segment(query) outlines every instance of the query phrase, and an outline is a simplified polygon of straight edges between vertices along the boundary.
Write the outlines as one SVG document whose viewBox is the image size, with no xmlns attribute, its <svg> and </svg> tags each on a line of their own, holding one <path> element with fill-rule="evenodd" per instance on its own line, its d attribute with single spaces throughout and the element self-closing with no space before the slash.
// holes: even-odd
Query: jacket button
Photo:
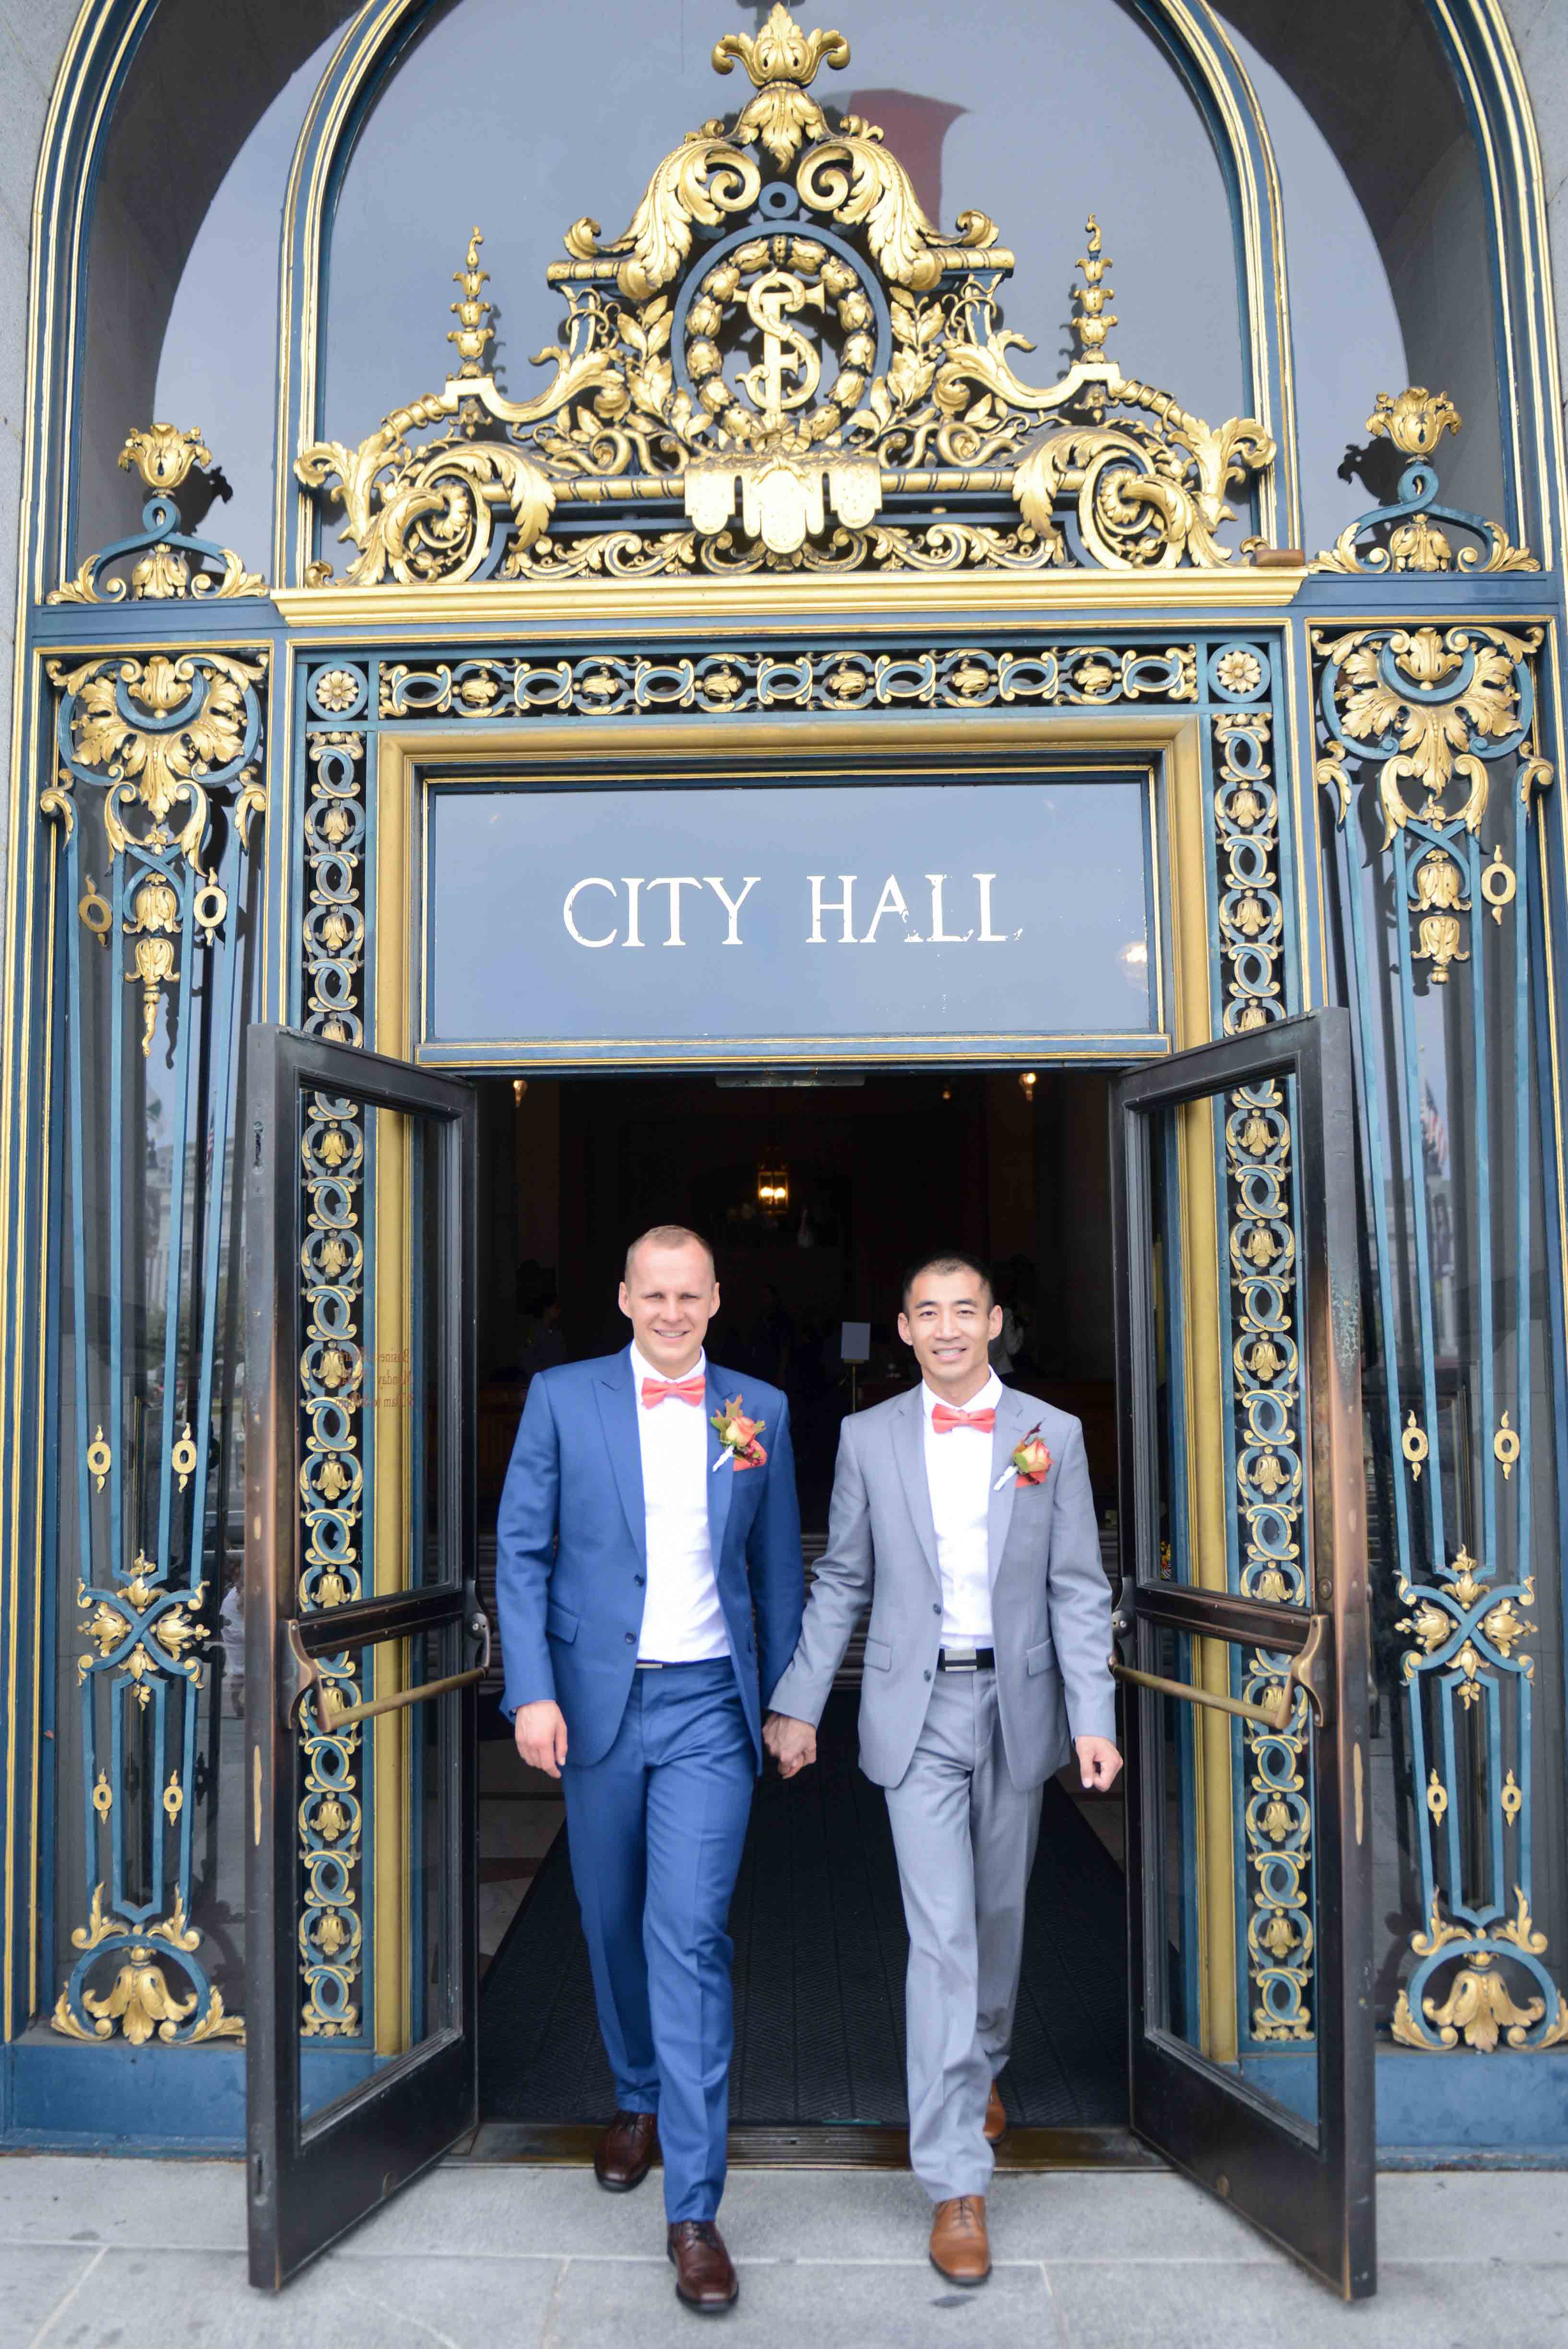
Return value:
<svg viewBox="0 0 1568 2349">
<path fill-rule="evenodd" d="M 933 1675 L 931 1670 L 926 1670 L 923 1675 L 924 1680 L 928 1682 L 932 1681 Z"/>
<path fill-rule="evenodd" d="M 934 1615 L 941 1616 L 943 1609 L 940 1602 L 933 1602 L 933 1611 Z"/>
<path fill-rule="evenodd" d="M 635 1635 L 629 1630 L 624 1636 L 625 1642 L 628 1644 L 635 1644 Z"/>
<path fill-rule="evenodd" d="M 640 1573 L 634 1576 L 634 1584 L 638 1587 L 644 1586 L 645 1578 L 644 1575 Z"/>
</svg>

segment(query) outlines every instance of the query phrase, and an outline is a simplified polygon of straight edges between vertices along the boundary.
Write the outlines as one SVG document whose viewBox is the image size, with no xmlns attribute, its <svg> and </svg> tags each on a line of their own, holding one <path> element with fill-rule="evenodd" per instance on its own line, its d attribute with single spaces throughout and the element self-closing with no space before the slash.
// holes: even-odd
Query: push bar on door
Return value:
<svg viewBox="0 0 1568 2349">
<path fill-rule="evenodd" d="M 1329 1618 L 1315 1614 L 1303 1646 L 1290 1660 L 1284 1678 L 1260 1702 L 1226 1696 L 1123 1664 L 1112 1654 L 1109 1666 L 1115 1678 L 1187 1702 L 1255 1722 L 1278 1733 L 1289 1727 L 1298 1688 L 1306 1695 L 1317 1729 L 1326 1728 L 1332 1710 L 1331 1686 L 1325 1670 Z"/>
<path fill-rule="evenodd" d="M 284 1627 L 284 1670 L 279 1693 L 280 1713 L 287 1726 L 297 1727 L 305 1701 L 315 1698 L 323 1729 L 332 1733 L 350 1723 L 399 1711 L 480 1682 L 490 1670 L 491 1648 L 490 1625 L 482 1611 L 475 1610 L 466 1628 L 481 1645 L 480 1661 L 474 1668 L 412 1686 L 383 1698 L 344 1704 L 334 1683 L 323 1677 L 318 1661 L 307 1653 L 293 1622 Z"/>
</svg>

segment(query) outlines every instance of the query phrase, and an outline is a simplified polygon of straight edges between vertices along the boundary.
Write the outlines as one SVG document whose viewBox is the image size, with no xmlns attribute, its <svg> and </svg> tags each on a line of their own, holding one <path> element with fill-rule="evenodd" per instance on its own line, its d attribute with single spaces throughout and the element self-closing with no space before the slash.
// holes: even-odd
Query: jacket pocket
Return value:
<svg viewBox="0 0 1568 2349">
<path fill-rule="evenodd" d="M 563 1642 L 573 1642 L 578 1633 L 580 1618 L 556 1602 L 551 1601 L 547 1607 L 545 1626 L 547 1636 Z"/>
<path fill-rule="evenodd" d="M 867 1636 L 864 1648 L 864 1662 L 867 1668 L 882 1671 L 890 1671 L 892 1651 L 890 1644 L 883 1640 Z"/>
<path fill-rule="evenodd" d="M 1026 1667 L 1027 1675 L 1035 1676 L 1055 1668 L 1056 1655 L 1053 1642 L 1048 1640 L 1026 1651 Z"/>
</svg>

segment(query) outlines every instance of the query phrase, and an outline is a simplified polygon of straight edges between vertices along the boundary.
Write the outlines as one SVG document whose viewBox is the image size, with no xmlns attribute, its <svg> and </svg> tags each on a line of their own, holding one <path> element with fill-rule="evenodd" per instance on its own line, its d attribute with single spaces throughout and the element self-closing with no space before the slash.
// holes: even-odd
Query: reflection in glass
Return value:
<svg viewBox="0 0 1568 2349">
<path fill-rule="evenodd" d="M 453 361 L 444 337 L 451 276 L 476 222 L 482 226 L 510 396 L 529 397 L 530 357 L 557 340 L 562 307 L 543 275 L 571 222 L 589 213 L 614 235 L 630 220 L 656 163 L 695 127 L 749 94 L 714 78 L 711 43 L 738 18 L 658 1 L 609 0 L 593 16 L 594 73 L 583 77 L 581 28 L 574 17 L 499 0 L 461 0 L 428 31 L 377 99 L 345 174 L 333 230 L 325 347 L 323 431 L 354 445 L 397 401 L 438 386 Z M 1172 388 L 1186 408 L 1212 419 L 1245 412 L 1232 226 L 1222 174 L 1198 112 L 1138 17 L 1111 0 L 1007 0 L 986 18 L 984 37 L 955 42 L 949 13 L 860 0 L 843 23 L 853 61 L 841 75 L 824 68 L 814 86 L 827 105 L 875 120 L 910 169 L 927 215 L 946 224 L 967 207 L 988 212 L 1018 263 L 1006 298 L 1007 324 L 1039 347 L 1025 378 L 1053 381 L 1064 362 L 1066 294 L 1091 208 L 1115 259 L 1119 332 L 1111 342 L 1140 378 Z M 518 90 L 550 93 L 517 138 Z"/>
<path fill-rule="evenodd" d="M 127 70 L 94 188 L 88 247 L 79 466 L 72 570 L 84 554 L 127 535 L 139 515 L 139 499 L 117 463 L 128 430 L 163 419 L 201 427 L 234 494 L 207 515 L 201 533 L 241 550 L 252 569 L 268 570 L 281 221 L 289 166 L 306 109 L 341 26 L 354 12 L 350 0 L 278 0 L 239 17 L 203 0 L 158 0 Z"/>
<path fill-rule="evenodd" d="M 1487 854 L 1494 830 L 1519 885 L 1494 922 L 1475 883 L 1484 854 L 1462 883 L 1470 913 L 1426 934 L 1442 953 L 1421 955 L 1419 867 L 1473 854 L 1463 829 L 1401 834 L 1387 852 L 1375 792 L 1363 796 L 1346 832 L 1339 874 L 1353 1002 L 1365 1040 L 1383 1179 L 1365 1206 L 1375 1308 L 1367 1312 L 1365 1397 L 1374 1695 L 1370 1762 L 1377 2015 L 1380 2029 L 1435 2036 L 1440 2026 L 1420 2005 L 1446 2006 L 1454 1973 L 1417 1982 L 1417 2014 L 1406 2015 L 1436 1901 L 1443 1921 L 1468 1916 L 1485 1944 L 1512 1929 L 1522 1891 L 1553 1977 L 1568 1945 L 1568 1886 L 1538 1855 L 1562 1849 L 1563 1677 L 1553 1447 L 1531 1434 L 1552 1424 L 1552 1349 L 1540 1093 L 1533 1077 L 1537 986 L 1527 964 L 1533 920 L 1528 823 L 1507 770 L 1492 777 Z M 1519 2014 L 1545 1992 L 1506 1940 L 1490 1962 Z"/>
<path fill-rule="evenodd" d="M 1365 426 L 1376 392 L 1414 383 L 1448 390 L 1466 421 L 1462 437 L 1447 442 L 1441 466 L 1444 498 L 1460 508 L 1504 519 L 1497 347 L 1490 325 L 1494 278 L 1490 210 L 1476 138 L 1433 11 L 1419 0 L 1316 0 L 1311 8 L 1282 8 L 1276 0 L 1227 0 L 1222 14 L 1258 88 L 1282 180 L 1306 512 L 1339 525 L 1382 501 L 1368 492 L 1387 444 L 1367 444 Z M 1342 489 L 1332 477 L 1347 443 L 1368 470 Z M 1309 554 L 1333 542 L 1317 528 L 1305 540 Z"/>
<path fill-rule="evenodd" d="M 235 1101 L 243 1085 L 243 1022 L 254 986 L 257 875 L 241 858 L 232 810 L 212 797 L 202 851 L 226 885 L 204 895 L 176 849 L 108 835 L 103 793 L 83 784 L 77 800 L 61 903 L 60 970 L 66 999 L 55 1388 L 59 1662 L 49 1790 L 59 1934 L 46 1971 L 72 1985 L 55 2019 L 62 2030 L 217 2035 L 242 2005 L 244 1953 L 242 1577 L 244 1446 L 242 1201 L 234 1153 Z M 121 1972 L 133 1940 L 167 1923 L 175 1936 L 160 1990 Z M 148 831 L 144 811 L 121 812 L 136 834 Z M 199 907 L 216 920 L 211 940 L 196 926 Z"/>
</svg>

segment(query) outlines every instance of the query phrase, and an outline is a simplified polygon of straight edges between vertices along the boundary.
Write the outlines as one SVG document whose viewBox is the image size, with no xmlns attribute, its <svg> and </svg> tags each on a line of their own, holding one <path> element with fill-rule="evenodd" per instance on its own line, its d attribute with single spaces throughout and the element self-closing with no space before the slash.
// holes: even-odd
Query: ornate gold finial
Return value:
<svg viewBox="0 0 1568 2349">
<path fill-rule="evenodd" d="M 1072 295 L 1075 305 L 1074 327 L 1082 357 L 1092 360 L 1101 357 L 1109 327 L 1119 323 L 1117 315 L 1105 309 L 1107 302 L 1114 298 L 1113 289 L 1103 282 L 1112 264 L 1109 256 L 1102 256 L 1100 232 L 1096 216 L 1091 212 L 1087 219 L 1088 251 L 1075 264 L 1084 274 L 1084 286 L 1073 285 Z"/>
<path fill-rule="evenodd" d="M 1407 460 L 1393 498 L 1347 526 L 1331 549 L 1319 554 L 1310 570 L 1381 574 L 1539 570 L 1539 562 L 1526 547 L 1513 544 L 1500 523 L 1438 502 L 1439 481 L 1432 460 L 1445 432 L 1458 434 L 1463 421 L 1448 394 L 1411 385 L 1397 394 L 1379 392 L 1366 428 L 1371 438 L 1386 437 Z M 1466 534 L 1456 553 L 1453 542 L 1439 522 Z"/>
<path fill-rule="evenodd" d="M 1433 395 L 1424 388 L 1411 386 L 1396 395 L 1379 391 L 1374 411 L 1367 419 L 1367 430 L 1371 437 L 1387 437 L 1401 452 L 1409 457 L 1429 457 L 1436 451 L 1444 431 L 1458 434 L 1462 419 L 1446 391 Z"/>
<path fill-rule="evenodd" d="M 732 136 L 738 149 L 759 140 L 782 167 L 789 164 L 802 141 L 826 139 L 829 128 L 819 101 L 807 95 L 807 88 L 824 61 L 841 68 L 850 62 L 849 43 L 838 31 L 803 33 L 781 5 L 776 5 L 758 35 L 729 34 L 720 38 L 712 54 L 713 67 L 721 75 L 728 75 L 738 57 L 758 92 L 738 116 Z"/>
<path fill-rule="evenodd" d="M 263 577 L 246 571 L 237 553 L 181 531 L 176 492 L 194 468 L 211 465 L 211 453 L 199 429 L 156 422 L 129 431 L 118 461 L 121 470 L 139 471 L 148 493 L 142 507 L 143 533 L 88 554 L 73 578 L 48 591 L 47 604 L 98 604 L 156 599 L 245 596 L 265 593 Z M 226 498 L 232 493 L 220 474 L 212 484 L 212 494 Z"/>
<path fill-rule="evenodd" d="M 149 489 L 161 493 L 174 491 L 185 481 L 194 464 L 208 466 L 212 457 L 198 428 L 179 429 L 170 424 L 156 422 L 145 429 L 134 429 L 129 433 L 118 460 L 120 470 L 129 470 L 134 466 Z"/>
<path fill-rule="evenodd" d="M 487 349 L 492 338 L 491 305 L 481 291 L 490 274 L 479 265 L 479 248 L 484 239 L 477 225 L 470 235 L 464 265 L 452 279 L 462 290 L 462 298 L 449 306 L 459 322 L 457 327 L 449 331 L 447 339 L 457 347 L 461 363 L 458 371 L 459 378 L 478 378 L 484 374 Z"/>
<path fill-rule="evenodd" d="M 809 87 L 823 61 L 841 70 L 851 62 L 849 40 L 838 30 L 804 32 L 778 0 L 768 19 L 756 36 L 735 32 L 721 36 L 712 53 L 713 67 L 719 75 L 728 75 L 738 59 L 757 89 L 779 81 Z"/>
</svg>

